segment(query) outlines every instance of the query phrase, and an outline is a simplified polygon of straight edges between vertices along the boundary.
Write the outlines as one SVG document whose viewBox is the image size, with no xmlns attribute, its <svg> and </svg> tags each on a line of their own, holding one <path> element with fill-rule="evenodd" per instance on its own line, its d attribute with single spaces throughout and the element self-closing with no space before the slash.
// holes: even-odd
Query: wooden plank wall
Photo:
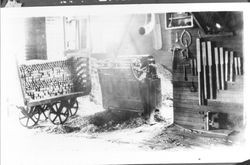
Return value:
<svg viewBox="0 0 250 165">
<path fill-rule="evenodd" d="M 216 90 L 216 98 L 207 100 L 207 105 L 199 105 L 198 88 L 198 80 L 197 75 L 192 75 L 191 66 L 187 67 L 187 81 L 184 80 L 184 70 L 181 64 L 183 58 L 181 54 L 177 51 L 174 56 L 173 65 L 173 89 L 174 122 L 181 125 L 185 126 L 189 128 L 202 129 L 206 129 L 205 122 L 205 116 L 207 111 L 214 112 L 218 112 L 225 113 L 227 117 L 224 128 L 231 129 L 236 129 L 242 126 L 243 114 L 243 75 L 234 76 L 234 81 L 226 83 L 226 90 Z M 230 51 L 234 51 L 234 55 L 243 59 L 242 52 L 242 37 L 241 33 L 237 33 L 239 34 L 235 36 L 223 37 L 216 37 L 204 38 L 200 41 L 211 41 L 212 45 L 212 50 L 214 50 L 214 47 L 222 47 L 226 50 Z M 192 38 L 192 43 L 190 47 L 190 54 L 192 58 L 196 58 L 196 39 L 198 36 L 198 27 L 193 29 L 185 29 L 191 34 Z M 171 43 L 176 45 L 176 32 L 180 35 L 183 29 L 181 30 L 171 30 Z M 215 75 L 215 66 L 213 62 L 212 70 Z M 212 51 L 212 57 L 214 54 Z"/>
</svg>

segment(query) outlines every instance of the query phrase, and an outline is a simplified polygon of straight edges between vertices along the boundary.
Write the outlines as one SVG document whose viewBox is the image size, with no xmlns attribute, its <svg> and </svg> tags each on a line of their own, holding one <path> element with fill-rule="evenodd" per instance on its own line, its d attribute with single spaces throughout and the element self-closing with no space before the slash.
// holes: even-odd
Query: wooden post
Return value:
<svg viewBox="0 0 250 165">
<path fill-rule="evenodd" d="M 210 94 L 210 99 L 213 99 L 213 86 L 212 71 L 212 54 L 211 41 L 208 41 L 207 44 L 208 59 L 209 73 L 209 80 Z"/>
<path fill-rule="evenodd" d="M 220 58 L 221 72 L 221 89 L 224 90 L 225 89 L 224 86 L 225 79 L 224 78 L 224 54 L 223 49 L 224 48 L 220 47 Z"/>
<path fill-rule="evenodd" d="M 219 70 L 219 63 L 218 48 L 216 47 L 214 48 L 215 58 L 216 72 L 216 80 L 217 88 L 219 91 L 220 87 L 220 83 Z"/>
<path fill-rule="evenodd" d="M 199 105 L 202 105 L 203 103 L 202 93 L 201 82 L 201 55 L 200 46 L 201 48 L 200 44 L 200 40 L 198 37 L 196 40 L 196 50 L 197 58 L 196 56 L 197 60 L 197 65 L 198 81 L 198 89 L 199 101 Z"/>
<path fill-rule="evenodd" d="M 234 57 L 233 52 L 232 50 L 230 53 L 230 81 L 233 82 L 233 72 L 234 74 L 233 69 L 233 61 Z"/>
<path fill-rule="evenodd" d="M 228 81 L 228 51 L 225 51 L 225 81 Z"/>
<path fill-rule="evenodd" d="M 206 54 L 206 43 L 204 42 L 202 42 L 202 50 L 203 64 L 203 76 L 204 82 L 203 80 L 204 90 L 204 99 L 207 99 L 207 86 L 206 81 L 207 83 L 206 74 L 206 67 L 207 63 Z"/>
</svg>

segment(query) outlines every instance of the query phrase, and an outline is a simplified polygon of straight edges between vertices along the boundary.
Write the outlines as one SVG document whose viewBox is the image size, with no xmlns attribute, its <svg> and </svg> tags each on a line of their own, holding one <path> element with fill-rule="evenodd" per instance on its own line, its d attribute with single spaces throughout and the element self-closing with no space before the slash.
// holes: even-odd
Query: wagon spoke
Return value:
<svg viewBox="0 0 250 165">
<path fill-rule="evenodd" d="M 29 117 L 28 119 L 27 117 L 26 126 L 28 126 Z"/>
<path fill-rule="evenodd" d="M 33 117 L 29 118 L 35 123 L 35 119 L 34 121 Z"/>
<path fill-rule="evenodd" d="M 78 110 L 78 102 L 76 98 L 72 99 L 69 100 L 70 105 L 69 110 L 70 116 L 72 116 L 76 114 Z"/>
<path fill-rule="evenodd" d="M 67 116 L 67 112 L 63 112 L 65 113 L 60 113 L 65 116 L 66 114 Z"/>
<path fill-rule="evenodd" d="M 29 118 L 27 116 L 24 116 L 19 118 L 21 120 L 25 118 Z"/>
<path fill-rule="evenodd" d="M 59 117 L 60 123 L 62 123 L 62 120 L 60 114 Z"/>
<path fill-rule="evenodd" d="M 21 110 L 19 114 L 19 121 L 24 127 L 31 128 L 38 123 L 40 115 L 40 114 L 36 112 L 40 112 L 35 110 L 35 107 L 20 107 L 19 109 Z"/>
<path fill-rule="evenodd" d="M 50 112 L 49 114 L 49 118 L 52 123 L 58 125 L 56 124 L 61 124 L 65 123 L 69 115 L 68 112 L 68 107 L 67 109 L 68 104 L 64 104 L 64 102 L 62 101 L 55 103 L 51 106 L 53 107 Z M 52 116 L 55 115 L 55 117 Z"/>
<path fill-rule="evenodd" d="M 46 118 L 46 116 L 45 112 L 42 112 L 42 113 Z"/>
<path fill-rule="evenodd" d="M 58 116 L 56 115 L 54 119 L 51 121 L 54 122 Z"/>
</svg>

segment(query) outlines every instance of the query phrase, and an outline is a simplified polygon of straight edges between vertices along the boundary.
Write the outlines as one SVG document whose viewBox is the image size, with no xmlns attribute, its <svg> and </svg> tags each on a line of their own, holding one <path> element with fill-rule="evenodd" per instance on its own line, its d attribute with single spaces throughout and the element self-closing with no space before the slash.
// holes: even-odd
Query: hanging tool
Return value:
<svg viewBox="0 0 250 165">
<path fill-rule="evenodd" d="M 208 60 L 209 72 L 209 80 L 210 94 L 210 99 L 213 99 L 213 95 L 214 97 L 213 92 L 213 86 L 212 71 L 212 53 L 211 42 L 209 41 L 208 40 L 207 45 Z"/>
<path fill-rule="evenodd" d="M 225 50 L 225 80 L 227 83 L 228 79 L 228 55 L 229 55 L 227 50 L 226 52 Z"/>
<path fill-rule="evenodd" d="M 181 44 L 184 48 L 186 52 L 187 50 L 186 56 L 187 54 L 186 58 L 189 58 L 189 46 L 191 45 L 192 41 L 191 35 L 188 31 L 184 30 L 183 30 L 182 34 L 181 32 L 180 41 Z"/>
<path fill-rule="evenodd" d="M 215 58 L 216 72 L 216 80 L 217 90 L 221 89 L 220 88 L 220 84 L 219 71 L 219 60 L 218 53 L 218 49 L 216 46 L 214 49 Z"/>
<path fill-rule="evenodd" d="M 221 89 L 224 90 L 225 89 L 224 86 L 224 81 L 225 83 L 224 76 L 224 56 L 223 52 L 224 54 L 223 49 L 224 48 L 220 47 L 220 59 L 221 73 Z"/>
<path fill-rule="evenodd" d="M 194 66 L 192 58 L 189 62 L 190 62 L 190 67 L 192 75 L 194 75 Z"/>
<path fill-rule="evenodd" d="M 234 57 L 233 52 L 232 50 L 230 53 L 230 82 L 233 82 L 233 61 Z"/>
<path fill-rule="evenodd" d="M 207 72 L 206 68 L 207 64 L 206 49 L 206 42 L 202 42 L 202 55 L 203 59 L 202 57 L 203 61 L 203 77 L 204 81 L 203 79 L 204 87 L 203 85 L 204 91 L 204 99 L 207 99 L 207 77 L 206 70 Z"/>
<path fill-rule="evenodd" d="M 183 62 L 184 76 L 184 80 L 186 81 L 188 80 L 187 75 L 187 68 L 190 64 L 190 62 L 188 61 L 190 57 L 189 58 L 190 53 L 189 51 L 189 47 L 191 44 L 191 37 L 190 33 L 185 30 L 183 30 L 183 31 L 180 38 L 182 39 L 180 41 L 182 46 L 184 47 L 181 52 L 183 56 L 184 60 Z"/>
<path fill-rule="evenodd" d="M 238 67 L 239 75 L 242 75 L 241 68 L 241 59 L 242 58 L 238 57 Z"/>
<path fill-rule="evenodd" d="M 183 65 L 184 73 L 184 80 L 187 81 L 188 81 L 187 74 L 187 69 L 185 64 Z"/>
<path fill-rule="evenodd" d="M 192 80 L 192 85 L 190 89 L 191 92 L 197 92 L 197 88 L 196 87 L 194 84 L 193 78 Z"/>
<path fill-rule="evenodd" d="M 192 75 L 194 76 L 195 75 L 194 64 L 193 62 L 195 61 L 192 59 L 190 61 L 190 66 Z"/>
<path fill-rule="evenodd" d="M 238 66 L 237 57 L 234 57 L 234 62 L 235 70 L 235 74 L 238 75 Z"/>
<path fill-rule="evenodd" d="M 204 103 L 203 97 L 202 94 L 202 89 L 201 84 L 202 86 L 201 81 L 201 52 L 200 47 L 201 49 L 200 40 L 198 37 L 196 40 L 196 45 L 197 61 L 197 65 L 198 81 L 198 89 L 199 101 L 199 105 L 203 105 Z"/>
<path fill-rule="evenodd" d="M 190 60 L 186 58 L 188 56 L 184 54 L 188 54 L 188 50 L 187 49 L 183 49 L 181 52 L 181 53 L 183 57 L 182 63 L 181 64 L 183 68 L 184 78 L 185 81 L 188 81 L 187 72 L 187 67 L 190 67 Z"/>
</svg>

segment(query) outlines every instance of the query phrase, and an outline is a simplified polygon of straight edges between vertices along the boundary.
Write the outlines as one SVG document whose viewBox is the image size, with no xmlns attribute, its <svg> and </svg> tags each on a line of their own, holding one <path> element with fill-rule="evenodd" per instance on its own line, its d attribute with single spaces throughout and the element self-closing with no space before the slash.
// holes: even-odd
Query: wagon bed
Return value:
<svg viewBox="0 0 250 165">
<path fill-rule="evenodd" d="M 46 120 L 49 118 L 53 124 L 63 124 L 67 121 L 68 117 L 72 116 L 76 114 L 78 109 L 78 104 L 77 97 L 83 96 L 89 94 L 91 89 L 91 84 L 89 70 L 89 58 L 85 57 L 74 57 L 65 60 L 55 61 L 30 61 L 25 64 L 18 65 L 18 73 L 24 102 L 24 106 L 17 106 L 21 111 L 19 119 L 21 124 L 26 127 L 31 128 L 35 125 L 41 120 Z"/>
</svg>

